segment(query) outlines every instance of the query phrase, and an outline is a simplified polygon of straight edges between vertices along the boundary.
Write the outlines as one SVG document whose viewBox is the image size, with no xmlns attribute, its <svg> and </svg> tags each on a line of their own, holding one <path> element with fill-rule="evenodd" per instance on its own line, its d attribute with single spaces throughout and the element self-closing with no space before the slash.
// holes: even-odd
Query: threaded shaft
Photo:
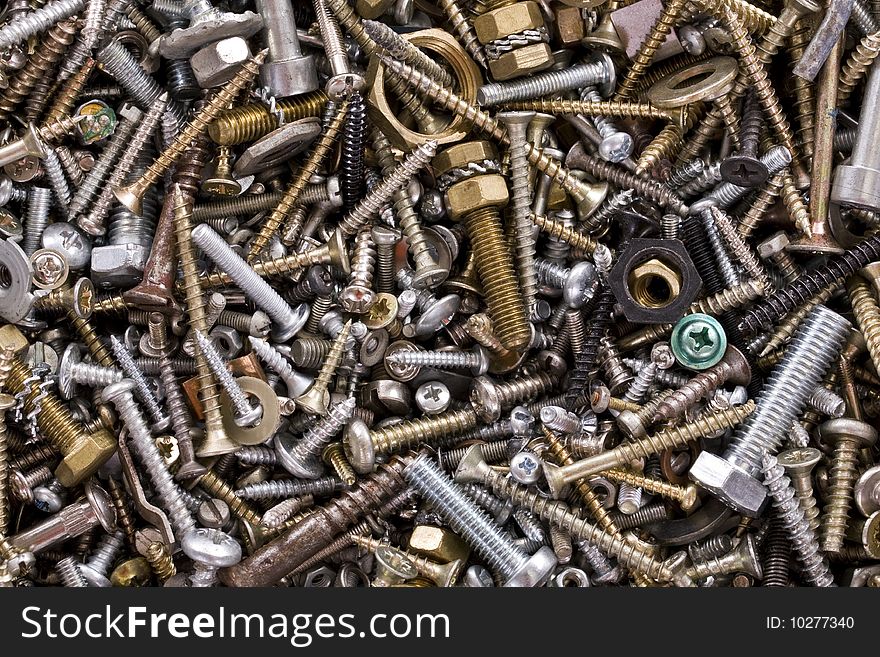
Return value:
<svg viewBox="0 0 880 657">
<path fill-rule="evenodd" d="M 236 496 L 248 500 L 256 500 L 277 498 L 298 497 L 309 495 L 316 497 L 323 497 L 344 489 L 345 485 L 342 479 L 335 477 L 323 477 L 312 480 L 272 480 L 250 484 L 234 492 Z"/>
<path fill-rule="evenodd" d="M 466 409 L 458 411 L 451 411 L 432 416 L 405 421 L 382 429 L 370 430 L 370 438 L 376 452 L 382 454 L 405 450 L 421 443 L 427 444 L 460 434 L 476 427 L 478 423 L 478 418 L 474 410 Z"/>
<path fill-rule="evenodd" d="M 81 11 L 85 6 L 86 0 L 54 0 L 42 7 L 16 18 L 0 28 L 0 49 L 4 50 L 25 41 L 31 36 L 43 31 Z"/>
<path fill-rule="evenodd" d="M 840 551 L 845 537 L 849 510 L 852 503 L 854 485 L 858 477 L 859 447 L 857 440 L 844 437 L 837 437 L 829 471 L 829 478 L 821 520 L 820 541 L 822 549 L 828 552 Z"/>
</svg>

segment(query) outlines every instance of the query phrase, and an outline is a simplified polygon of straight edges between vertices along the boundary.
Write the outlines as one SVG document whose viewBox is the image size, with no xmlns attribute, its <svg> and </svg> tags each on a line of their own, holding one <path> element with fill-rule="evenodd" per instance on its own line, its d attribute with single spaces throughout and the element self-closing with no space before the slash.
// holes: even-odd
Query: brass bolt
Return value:
<svg viewBox="0 0 880 657">
<path fill-rule="evenodd" d="M 329 156 L 335 146 L 346 116 L 349 101 L 345 100 L 340 104 L 334 117 L 310 152 L 306 160 L 285 191 L 281 200 L 273 211 L 265 221 L 254 239 L 247 257 L 248 261 L 254 260 L 264 249 L 283 222 L 297 204 L 298 199 L 310 179 L 318 170 Z"/>
<path fill-rule="evenodd" d="M 264 104 L 252 103 L 223 110 L 208 128 L 208 134 L 212 141 L 221 146 L 233 146 L 260 139 L 278 127 L 278 119 Z M 276 111 L 281 111 L 285 124 L 309 117 L 320 117 L 328 99 L 324 91 L 319 90 L 292 98 L 276 99 Z"/>
<path fill-rule="evenodd" d="M 437 587 L 451 587 L 458 578 L 465 564 L 460 558 L 443 565 L 424 556 L 418 555 L 398 547 L 392 549 L 415 568 L 420 574 L 430 579 Z M 352 543 L 372 552 L 383 547 L 392 547 L 380 540 L 363 535 L 353 535 Z"/>
</svg>

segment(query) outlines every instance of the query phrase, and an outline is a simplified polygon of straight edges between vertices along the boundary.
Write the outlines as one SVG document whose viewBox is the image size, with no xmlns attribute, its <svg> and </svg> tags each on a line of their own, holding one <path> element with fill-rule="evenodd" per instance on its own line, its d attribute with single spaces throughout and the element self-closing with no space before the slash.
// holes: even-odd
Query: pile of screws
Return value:
<svg viewBox="0 0 880 657">
<path fill-rule="evenodd" d="M 838 0 L 653 0 L 8 0 L 0 27 L 0 586 L 880 586 L 880 468 L 874 420 L 880 416 L 880 62 L 880 2 Z"/>
</svg>

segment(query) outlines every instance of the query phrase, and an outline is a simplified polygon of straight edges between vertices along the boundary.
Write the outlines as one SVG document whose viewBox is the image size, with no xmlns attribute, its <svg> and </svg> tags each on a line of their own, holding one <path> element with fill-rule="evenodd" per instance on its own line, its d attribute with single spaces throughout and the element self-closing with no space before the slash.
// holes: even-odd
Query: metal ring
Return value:
<svg viewBox="0 0 880 657">
<path fill-rule="evenodd" d="M 244 392 L 257 398 L 262 406 L 263 414 L 259 423 L 253 427 L 240 427 L 234 422 L 233 417 L 231 400 L 227 392 L 223 390 L 220 395 L 222 404 L 222 417 L 224 428 L 231 439 L 238 444 L 248 446 L 262 444 L 275 433 L 280 423 L 280 406 L 277 395 L 268 384 L 259 378 L 245 376 L 237 378 L 237 382 Z"/>
<path fill-rule="evenodd" d="M 647 95 L 650 102 L 658 107 L 666 109 L 676 108 L 700 101 L 715 100 L 730 91 L 738 74 L 738 65 L 735 58 L 723 56 L 696 63 L 658 81 L 648 90 Z"/>
</svg>

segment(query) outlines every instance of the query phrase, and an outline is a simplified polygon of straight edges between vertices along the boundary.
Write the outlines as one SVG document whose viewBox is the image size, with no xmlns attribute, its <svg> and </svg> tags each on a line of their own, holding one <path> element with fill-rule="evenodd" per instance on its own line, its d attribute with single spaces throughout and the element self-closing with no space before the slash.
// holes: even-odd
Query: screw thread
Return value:
<svg viewBox="0 0 880 657">
<path fill-rule="evenodd" d="M 880 53 L 880 32 L 874 32 L 863 37 L 844 64 L 841 70 L 837 93 L 837 101 L 839 106 L 844 106 L 852 93 Z"/>
<path fill-rule="evenodd" d="M 731 367 L 723 362 L 690 378 L 685 385 L 673 391 L 660 402 L 652 418 L 652 422 L 657 423 L 672 419 L 681 416 L 701 399 L 708 396 L 724 384 L 731 373 Z"/>
<path fill-rule="evenodd" d="M 486 107 L 544 97 L 562 91 L 595 85 L 603 82 L 608 78 L 603 62 L 595 62 L 587 64 L 581 64 L 562 70 L 539 73 L 529 77 L 509 82 L 484 84 L 478 91 L 478 101 L 481 106 Z M 449 85 L 430 75 L 441 85 Z M 583 112 L 566 111 L 563 113 L 581 113 Z"/>
<path fill-rule="evenodd" d="M 107 534 L 102 537 L 88 559 L 86 560 L 85 565 L 91 568 L 101 575 L 106 576 L 109 572 L 112 565 L 122 549 L 124 534 L 121 530 L 118 530 L 111 534 Z"/>
<path fill-rule="evenodd" d="M 801 412 L 813 390 L 819 385 L 826 371 L 836 359 L 851 329 L 850 324 L 844 318 L 822 306 L 817 306 L 805 319 L 789 346 L 781 362 L 771 373 L 757 398 L 757 409 L 736 432 L 722 458 L 738 465 L 753 475 L 758 473 L 764 452 L 777 453 L 792 424 Z"/>
<path fill-rule="evenodd" d="M 331 407 L 327 415 L 319 420 L 309 428 L 289 451 L 289 455 L 292 460 L 301 463 L 319 458 L 324 449 L 339 431 L 349 420 L 355 407 L 355 399 L 349 398 L 344 401 Z"/>
<path fill-rule="evenodd" d="M 856 441 L 845 438 L 838 438 L 831 461 L 828 486 L 825 495 L 825 505 L 822 511 L 820 535 L 821 548 L 829 553 L 841 550 L 845 536 L 849 509 L 852 503 L 854 485 L 858 477 L 859 447 Z"/>
<path fill-rule="evenodd" d="M 873 297 L 869 284 L 860 278 L 852 277 L 847 282 L 847 288 L 856 322 L 864 337 L 871 360 L 876 366 L 880 361 L 880 307 Z"/>
<path fill-rule="evenodd" d="M 761 262 L 753 252 L 751 248 L 738 233 L 728 215 L 717 207 L 710 207 L 711 216 L 719 232 L 726 243 L 734 261 L 738 262 L 742 266 L 749 278 L 758 282 L 766 293 L 772 293 L 775 289 L 774 285 Z"/>
<path fill-rule="evenodd" d="M 127 390 L 120 390 L 109 400 L 116 408 L 121 420 L 129 432 L 129 439 L 139 455 L 141 462 L 151 481 L 157 498 L 161 501 L 178 536 L 182 536 L 195 528 L 195 522 L 186 505 L 184 498 L 165 465 L 161 455 L 151 435 L 148 427 L 131 393 Z"/>
<path fill-rule="evenodd" d="M 609 469 L 603 473 L 610 479 L 615 480 L 643 490 L 678 502 L 684 506 L 688 506 L 688 498 L 694 493 L 688 487 L 667 482 L 659 479 L 620 469 Z"/>
<path fill-rule="evenodd" d="M 472 59 L 484 68 L 488 68 L 488 60 L 469 18 L 456 0 L 438 0 L 438 6 L 446 16 L 452 29 L 453 34 Z"/>
<path fill-rule="evenodd" d="M 422 367 L 435 368 L 443 370 L 454 369 L 460 369 L 476 367 L 480 364 L 480 355 L 470 351 L 399 351 L 389 355 L 388 360 L 394 364 Z"/>
<path fill-rule="evenodd" d="M 141 401 L 144 405 L 152 421 L 159 426 L 168 424 L 168 419 L 165 415 L 159 402 L 147 381 L 145 376 L 138 367 L 136 362 L 127 349 L 115 336 L 110 336 L 111 347 L 114 356 L 119 363 L 121 369 L 125 376 L 134 382 L 136 391 Z"/>
<path fill-rule="evenodd" d="M 334 472 L 343 482 L 347 486 L 351 486 L 355 484 L 357 480 L 356 473 L 346 457 L 341 443 L 330 443 L 323 451 L 322 456 L 322 460 L 326 463 L 331 466 Z"/>
<path fill-rule="evenodd" d="M 384 23 L 371 20 L 364 20 L 362 24 L 365 31 L 378 47 L 382 48 L 391 56 L 417 68 L 440 84 L 447 86 L 453 83 L 453 78 L 444 68 Z"/>
<path fill-rule="evenodd" d="M 376 452 L 382 454 L 406 450 L 412 448 L 421 443 L 427 444 L 460 434 L 476 427 L 478 423 L 477 415 L 473 410 L 466 409 L 457 411 L 451 411 L 427 417 L 418 418 L 380 429 L 370 431 L 370 439 Z"/>
<path fill-rule="evenodd" d="M 562 241 L 568 244 L 572 247 L 583 251 L 589 254 L 595 253 L 598 243 L 593 238 L 572 228 L 567 226 L 561 221 L 540 215 L 531 215 L 531 221 L 551 237 Z"/>
<path fill-rule="evenodd" d="M 210 469 L 198 479 L 198 485 L 210 495 L 225 502 L 229 507 L 231 513 L 238 518 L 255 526 L 259 526 L 261 522 L 260 514 L 253 508 L 226 482 Z"/>
<path fill-rule="evenodd" d="M 776 510 L 779 521 L 786 531 L 794 551 L 801 562 L 804 579 L 815 586 L 836 586 L 829 571 L 827 561 L 822 554 L 814 532 L 809 526 L 799 505 L 794 490 L 790 485 L 790 481 L 774 456 L 766 453 L 762 456 L 762 467 L 764 482 Z"/>
<path fill-rule="evenodd" d="M 123 372 L 118 369 L 89 363 L 84 363 L 80 362 L 70 366 L 70 376 L 77 384 L 84 385 L 95 388 L 102 388 L 122 380 L 123 376 Z"/>
<path fill-rule="evenodd" d="M 336 477 L 322 477 L 312 480 L 298 480 L 289 479 L 265 481 L 247 485 L 235 492 L 235 496 L 248 500 L 259 500 L 276 498 L 301 497 L 308 495 L 316 497 L 326 496 L 344 489 L 345 485 L 343 481 Z"/>
<path fill-rule="evenodd" d="M 23 238 L 21 243 L 22 249 L 29 257 L 37 250 L 44 231 L 48 223 L 49 214 L 52 203 L 52 191 L 47 188 L 34 186 L 30 190 L 28 196 L 28 206 L 25 221 Z"/>
<path fill-rule="evenodd" d="M 5 49 L 24 42 L 31 36 L 43 31 L 81 11 L 85 5 L 85 0 L 54 0 L 38 9 L 29 12 L 10 21 L 0 29 L 0 49 Z"/>
<path fill-rule="evenodd" d="M 636 176 L 619 167 L 589 155 L 583 155 L 583 163 L 586 171 L 597 178 L 608 182 L 623 190 L 631 190 L 654 201 L 663 207 L 682 215 L 687 211 L 687 207 L 681 199 L 673 192 L 662 184 Z"/>
<path fill-rule="evenodd" d="M 159 542 L 152 542 L 148 547 L 146 551 L 145 557 L 160 583 L 163 583 L 175 575 L 177 571 L 172 558 L 165 545 Z"/>
<path fill-rule="evenodd" d="M 67 556 L 56 564 L 56 571 L 65 587 L 88 587 L 88 582 L 83 574 L 79 565 L 73 556 Z"/>
<path fill-rule="evenodd" d="M 201 331 L 195 330 L 195 337 L 200 350 L 217 380 L 221 386 L 228 394 L 236 416 L 242 417 L 251 413 L 253 409 L 247 396 L 241 388 L 228 368 L 227 364 L 209 339 Z"/>
</svg>

